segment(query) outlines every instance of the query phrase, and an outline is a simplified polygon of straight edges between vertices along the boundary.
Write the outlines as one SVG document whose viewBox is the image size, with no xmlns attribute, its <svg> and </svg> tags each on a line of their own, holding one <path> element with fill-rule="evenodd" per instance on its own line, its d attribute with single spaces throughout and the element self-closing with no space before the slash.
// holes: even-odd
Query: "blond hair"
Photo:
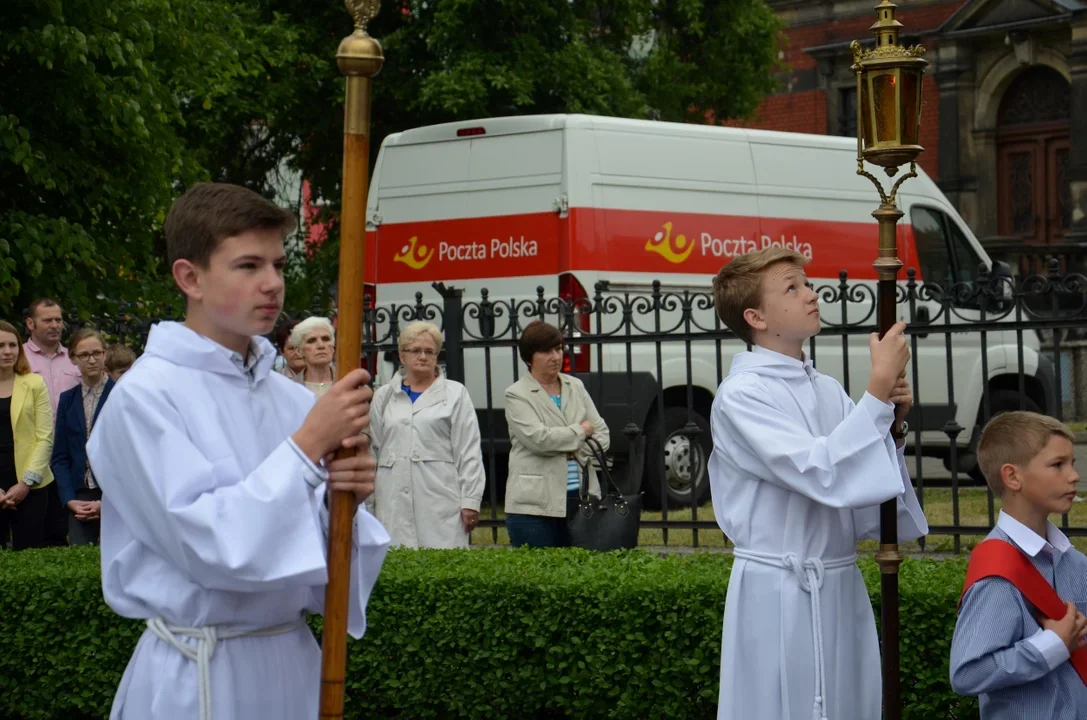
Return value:
<svg viewBox="0 0 1087 720">
<path fill-rule="evenodd" d="M 105 351 L 106 342 L 100 332 L 93 328 L 85 327 L 74 331 L 69 340 L 68 350 L 70 354 L 74 353 L 79 345 L 83 342 L 89 339 L 96 339 Z"/>
<path fill-rule="evenodd" d="M 1063 423 L 1051 417 L 1028 411 L 1012 411 L 998 414 L 990 420 L 983 430 L 978 444 L 977 461 L 990 489 L 998 496 L 1003 495 L 1004 485 L 1001 470 L 1007 464 L 1023 467 L 1029 464 L 1043 449 L 1055 435 L 1074 442 L 1074 436 Z"/>
<path fill-rule="evenodd" d="M 130 367 L 136 362 L 136 355 L 130 348 L 122 344 L 113 344 L 107 350 L 105 365 L 107 371 L 112 372 Z"/>
<path fill-rule="evenodd" d="M 721 269 L 713 280 L 713 296 L 715 309 L 720 320 L 739 338 L 749 344 L 754 344 L 753 330 L 744 317 L 746 309 L 760 307 L 762 300 L 762 279 L 765 271 L 773 265 L 784 262 L 792 263 L 802 268 L 809 262 L 805 256 L 793 250 L 776 246 L 772 246 L 736 257 Z"/>
<path fill-rule="evenodd" d="M 433 323 L 422 321 L 415 321 L 408 324 L 400 333 L 398 339 L 398 348 L 401 353 L 422 334 L 427 334 L 431 337 L 435 344 L 435 351 L 440 353 L 443 343 L 443 338 L 440 329 Z"/>
</svg>

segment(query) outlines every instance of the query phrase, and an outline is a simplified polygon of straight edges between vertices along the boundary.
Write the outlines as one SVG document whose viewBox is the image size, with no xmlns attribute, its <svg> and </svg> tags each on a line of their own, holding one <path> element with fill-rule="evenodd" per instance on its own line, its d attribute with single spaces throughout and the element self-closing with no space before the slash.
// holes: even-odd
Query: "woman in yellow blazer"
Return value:
<svg viewBox="0 0 1087 720">
<path fill-rule="evenodd" d="M 44 547 L 45 521 L 49 497 L 44 490 L 54 480 L 49 466 L 53 441 L 53 420 L 48 390 L 43 378 L 31 372 L 18 331 L 8 323 L 0 321 L 0 547 L 5 547 L 10 533 L 12 550 Z"/>
</svg>

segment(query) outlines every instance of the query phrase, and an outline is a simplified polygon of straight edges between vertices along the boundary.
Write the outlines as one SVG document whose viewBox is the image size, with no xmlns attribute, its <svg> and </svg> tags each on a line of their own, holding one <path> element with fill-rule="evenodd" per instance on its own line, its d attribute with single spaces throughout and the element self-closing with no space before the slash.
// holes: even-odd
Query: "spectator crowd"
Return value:
<svg viewBox="0 0 1087 720">
<path fill-rule="evenodd" d="M 65 347 L 64 309 L 52 298 L 38 298 L 29 307 L 24 329 L 0 320 L 0 550 L 99 543 L 102 493 L 85 449 L 95 423 L 114 386 L 138 359 L 131 348 L 111 342 L 88 326 L 72 332 Z M 445 548 L 466 547 L 478 522 L 485 481 L 478 419 L 466 387 L 443 376 L 437 360 L 444 341 L 440 329 L 430 322 L 414 322 L 405 327 L 397 340 L 401 366 L 395 376 L 377 390 L 372 400 L 370 446 L 378 466 L 375 491 L 367 503 L 397 545 Z M 511 458 L 505 505 L 511 545 L 558 546 L 570 544 L 564 520 L 576 505 L 582 480 L 595 497 L 601 492 L 585 441 L 592 436 L 607 449 L 608 431 L 580 380 L 561 373 L 564 339 L 556 327 L 537 320 L 524 328 L 518 350 L 528 372 L 505 392 L 511 440 Z M 334 324 L 322 316 L 281 324 L 274 333 L 275 371 L 308 388 L 318 398 L 336 381 Z"/>
</svg>

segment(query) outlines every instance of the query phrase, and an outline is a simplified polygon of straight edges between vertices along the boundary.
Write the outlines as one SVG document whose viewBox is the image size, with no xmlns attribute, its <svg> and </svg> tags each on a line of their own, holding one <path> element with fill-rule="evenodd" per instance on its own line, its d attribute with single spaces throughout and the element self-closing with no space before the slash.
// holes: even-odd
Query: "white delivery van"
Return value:
<svg viewBox="0 0 1087 720">
<path fill-rule="evenodd" d="M 709 295 L 712 276 L 733 257 L 775 243 L 794 248 L 809 258 L 808 274 L 816 286 L 837 287 L 843 269 L 853 290 L 843 319 L 841 302 L 822 302 L 823 324 L 874 323 L 876 224 L 871 215 L 879 199 L 870 181 L 856 174 L 855 139 L 578 115 L 546 115 L 487 119 L 425 127 L 387 136 L 380 149 L 368 200 L 368 282 L 376 285 L 376 306 L 412 305 L 420 292 L 425 303 L 441 303 L 433 282 L 463 289 L 464 302 L 478 302 L 484 289 L 507 310 L 496 322 L 496 335 L 506 338 L 511 304 L 535 302 L 539 286 L 546 297 L 591 301 L 600 282 L 605 296 L 634 305 L 632 334 L 651 334 L 658 328 L 684 330 L 679 302 L 657 313 L 648 310 L 654 281 L 679 300 L 685 291 Z M 670 507 L 699 500 L 706 489 L 706 463 L 711 445 L 708 410 L 719 382 L 742 342 L 648 337 L 644 341 L 575 347 L 571 370 L 587 382 L 611 431 L 613 457 L 622 461 L 627 449 L 624 429 L 631 421 L 647 432 L 645 491 L 660 496 L 662 456 Z M 923 454 L 949 457 L 948 423 L 959 424 L 960 467 L 970 469 L 984 384 L 988 382 L 992 412 L 1020 406 L 1017 333 L 995 330 L 987 332 L 987 378 L 983 378 L 979 332 L 951 332 L 951 364 L 943 332 L 920 335 L 914 360 L 922 377 L 915 394 L 923 405 Z M 900 191 L 899 253 L 906 268 L 916 268 L 918 281 L 947 285 L 973 279 L 989 257 L 937 186 L 920 171 Z M 509 342 L 505 348 L 465 348 L 465 381 L 479 414 L 486 444 L 493 431 L 498 452 L 508 447 L 502 393 L 524 369 Z M 816 367 L 846 383 L 855 400 L 865 391 L 870 366 L 866 333 L 817 339 Z M 1034 332 L 1024 332 L 1022 355 L 1027 408 L 1050 411 L 1055 378 Z M 613 332 L 623 320 L 622 311 L 579 317 L 575 327 Z M 918 300 L 915 320 L 945 322 L 938 301 Z M 715 327 L 712 304 L 694 305 L 692 330 Z M 395 353 L 386 353 L 377 367 L 377 383 L 385 382 L 396 370 Z M 980 315 L 976 307 L 956 306 L 949 321 L 965 325 Z M 466 336 L 481 334 L 466 314 Z M 909 321 L 909 306 L 899 304 L 899 318 Z M 702 430 L 690 439 L 689 420 Z M 687 413 L 689 384 L 694 413 Z M 520 327 L 533 318 L 521 313 Z M 384 315 L 379 334 L 389 329 Z"/>
</svg>

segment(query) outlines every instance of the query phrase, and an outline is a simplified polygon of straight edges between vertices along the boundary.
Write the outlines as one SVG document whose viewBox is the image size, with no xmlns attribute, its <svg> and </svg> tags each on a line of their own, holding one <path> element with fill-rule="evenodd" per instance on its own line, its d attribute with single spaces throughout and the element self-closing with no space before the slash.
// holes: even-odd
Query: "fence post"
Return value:
<svg viewBox="0 0 1087 720">
<path fill-rule="evenodd" d="M 444 343 L 446 370 L 446 378 L 457 382 L 464 383 L 464 360 L 462 342 L 462 303 L 463 289 L 445 286 L 443 282 L 436 282 L 431 285 L 443 297 L 443 320 L 445 339 Z"/>
<path fill-rule="evenodd" d="M 1073 412 L 1069 420 L 1078 421 L 1087 420 L 1087 341 L 1080 340 L 1074 343 L 1073 354 L 1073 360 L 1071 365 L 1072 395 L 1074 399 Z"/>
</svg>

